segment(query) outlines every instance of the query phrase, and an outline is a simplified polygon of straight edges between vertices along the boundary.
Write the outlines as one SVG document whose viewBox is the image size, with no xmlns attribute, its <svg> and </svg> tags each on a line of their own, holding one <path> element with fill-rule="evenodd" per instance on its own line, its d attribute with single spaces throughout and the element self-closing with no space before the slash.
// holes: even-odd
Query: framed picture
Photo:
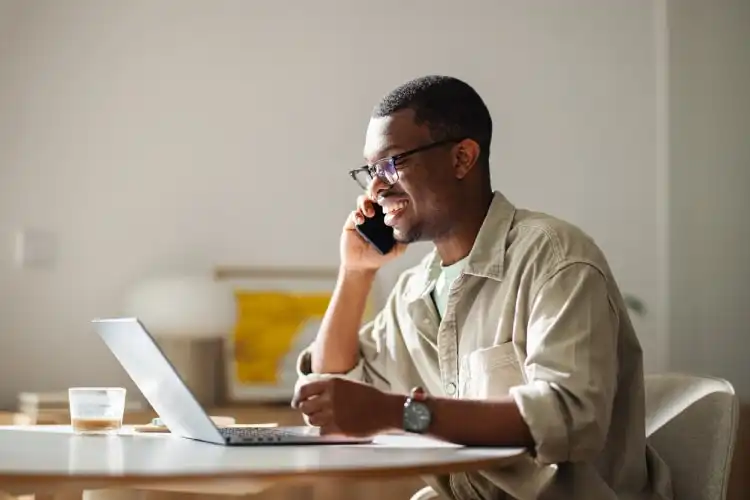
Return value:
<svg viewBox="0 0 750 500">
<path fill-rule="evenodd" d="M 338 269 L 332 268 L 218 267 L 215 272 L 216 279 L 228 283 L 233 287 L 237 308 L 237 321 L 232 333 L 226 344 L 225 356 L 226 378 L 226 397 L 231 402 L 290 401 L 297 378 L 296 365 L 300 353 L 314 340 L 336 284 Z M 372 318 L 371 300 L 365 319 Z"/>
</svg>

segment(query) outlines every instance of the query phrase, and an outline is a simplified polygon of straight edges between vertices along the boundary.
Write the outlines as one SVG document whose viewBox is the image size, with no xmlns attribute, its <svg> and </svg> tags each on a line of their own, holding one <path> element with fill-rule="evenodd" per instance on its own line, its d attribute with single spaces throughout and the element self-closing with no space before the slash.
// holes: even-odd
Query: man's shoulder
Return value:
<svg viewBox="0 0 750 500">
<path fill-rule="evenodd" d="M 577 225 L 564 219 L 544 212 L 517 208 L 507 233 L 505 244 L 502 248 L 504 265 L 506 272 L 512 265 L 516 273 L 533 268 L 535 273 L 541 276 L 550 274 L 572 263 L 583 263 L 591 265 L 607 276 L 611 272 L 603 251 L 590 234 Z M 413 297 L 423 292 L 430 278 L 430 272 L 436 261 L 436 250 L 425 253 L 418 263 L 406 269 L 399 274 L 393 291 L 400 297 Z M 492 256 L 484 255 L 494 262 L 500 262 L 500 255 Z"/>
<path fill-rule="evenodd" d="M 608 272 L 608 266 L 606 258 L 601 248 L 590 234 L 577 225 L 567 220 L 543 212 L 524 209 L 516 209 L 514 220 L 507 237 L 506 254 L 512 257 L 523 257 L 534 260 L 537 264 L 543 262 L 552 269 L 572 263 L 580 262 L 592 265 L 604 272 Z"/>
</svg>

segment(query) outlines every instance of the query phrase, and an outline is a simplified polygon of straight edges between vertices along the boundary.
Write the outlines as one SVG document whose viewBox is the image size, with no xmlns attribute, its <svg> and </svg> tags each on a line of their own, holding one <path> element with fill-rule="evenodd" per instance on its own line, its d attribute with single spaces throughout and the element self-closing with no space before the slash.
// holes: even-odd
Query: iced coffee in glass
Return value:
<svg viewBox="0 0 750 500">
<path fill-rule="evenodd" d="M 74 433 L 79 434 L 109 435 L 118 434 L 122 427 L 126 394 L 126 389 L 117 387 L 77 387 L 69 389 L 69 405 L 72 429 Z"/>
</svg>

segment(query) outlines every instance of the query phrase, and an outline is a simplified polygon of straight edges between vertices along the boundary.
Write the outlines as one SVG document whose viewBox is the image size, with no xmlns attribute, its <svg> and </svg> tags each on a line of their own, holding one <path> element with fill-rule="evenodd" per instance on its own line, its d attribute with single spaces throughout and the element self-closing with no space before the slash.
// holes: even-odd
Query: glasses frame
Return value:
<svg viewBox="0 0 750 500">
<path fill-rule="evenodd" d="M 466 138 L 458 139 L 446 139 L 433 142 L 395 155 L 378 160 L 371 165 L 367 165 L 348 171 L 350 177 L 364 190 L 368 189 L 369 182 L 364 186 L 356 176 L 361 172 L 366 172 L 371 182 L 377 176 L 381 181 L 391 186 L 395 184 L 400 178 L 399 171 L 409 166 L 399 168 L 398 162 L 409 156 L 451 143 L 459 143 Z M 385 162 L 393 173 L 394 179 L 391 181 L 386 173 L 385 168 L 382 164 Z"/>
</svg>

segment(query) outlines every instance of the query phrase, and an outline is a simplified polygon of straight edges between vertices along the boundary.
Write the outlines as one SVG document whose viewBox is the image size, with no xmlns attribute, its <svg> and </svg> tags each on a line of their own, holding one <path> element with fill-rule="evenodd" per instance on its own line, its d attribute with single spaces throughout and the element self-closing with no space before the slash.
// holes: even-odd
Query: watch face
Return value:
<svg viewBox="0 0 750 500">
<path fill-rule="evenodd" d="M 424 403 L 418 402 L 412 400 L 408 407 L 405 410 L 404 420 L 406 430 L 413 432 L 423 432 L 427 430 L 431 421 L 431 414 L 429 408 Z"/>
</svg>

